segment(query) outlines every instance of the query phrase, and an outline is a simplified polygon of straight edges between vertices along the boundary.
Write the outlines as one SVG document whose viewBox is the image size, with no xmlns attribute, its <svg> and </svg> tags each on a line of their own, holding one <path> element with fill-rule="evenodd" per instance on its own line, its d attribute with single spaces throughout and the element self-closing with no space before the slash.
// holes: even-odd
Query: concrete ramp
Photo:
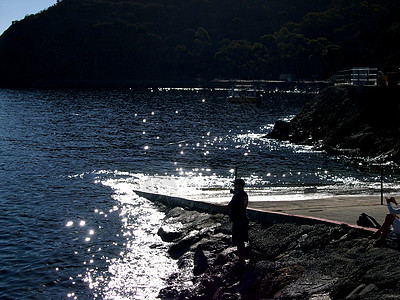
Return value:
<svg viewBox="0 0 400 300">
<path fill-rule="evenodd" d="M 370 231 L 375 231 L 375 229 L 362 227 L 344 222 L 315 217 L 311 216 L 294 214 L 253 208 L 247 208 L 247 214 L 250 220 L 259 222 L 268 225 L 280 223 L 292 223 L 300 225 L 313 225 L 317 224 L 336 225 L 345 224 L 356 229 Z M 228 214 L 229 210 L 226 206 L 200 201 L 186 199 L 178 197 L 158 194 L 140 191 L 134 191 L 138 196 L 143 197 L 151 201 L 163 204 L 169 207 L 181 207 L 214 214 L 217 213 Z"/>
</svg>

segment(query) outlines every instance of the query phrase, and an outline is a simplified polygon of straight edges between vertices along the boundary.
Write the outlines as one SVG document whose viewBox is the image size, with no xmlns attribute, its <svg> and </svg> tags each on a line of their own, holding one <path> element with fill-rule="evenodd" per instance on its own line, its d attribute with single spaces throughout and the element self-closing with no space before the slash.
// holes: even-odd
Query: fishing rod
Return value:
<svg viewBox="0 0 400 300">
<path fill-rule="evenodd" d="M 381 200 L 381 205 L 383 205 L 383 168 L 381 165 L 380 176 L 380 182 L 381 180 L 380 184 Z"/>
</svg>

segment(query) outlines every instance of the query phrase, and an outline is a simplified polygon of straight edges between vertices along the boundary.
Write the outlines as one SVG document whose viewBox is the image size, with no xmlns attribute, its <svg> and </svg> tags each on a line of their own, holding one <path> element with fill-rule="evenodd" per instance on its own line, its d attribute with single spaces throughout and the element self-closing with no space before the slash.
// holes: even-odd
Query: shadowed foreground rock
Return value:
<svg viewBox="0 0 400 300">
<path fill-rule="evenodd" d="M 193 211 L 187 211 L 180 208 L 174 208 L 167 214 L 163 227 L 175 228 L 177 238 L 171 242 L 169 254 L 178 260 L 178 264 L 182 269 L 190 267 L 193 285 L 184 287 L 176 280 L 181 274 L 173 274 L 169 280 L 170 286 L 160 291 L 159 298 L 164 299 L 340 299 L 400 299 L 400 270 L 397 259 L 399 252 L 396 244 L 390 244 L 380 247 L 374 247 L 367 233 L 344 226 L 278 224 L 267 227 L 253 222 L 249 230 L 250 244 L 247 248 L 248 259 L 244 265 L 239 262 L 234 248 L 230 246 L 230 224 L 226 215 L 210 215 Z"/>
</svg>

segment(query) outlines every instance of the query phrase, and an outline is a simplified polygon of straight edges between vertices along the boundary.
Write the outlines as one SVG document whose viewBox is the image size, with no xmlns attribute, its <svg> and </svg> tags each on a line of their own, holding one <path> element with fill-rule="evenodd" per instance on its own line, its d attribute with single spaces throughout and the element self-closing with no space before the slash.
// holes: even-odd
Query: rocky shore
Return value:
<svg viewBox="0 0 400 300">
<path fill-rule="evenodd" d="M 227 216 L 223 214 L 208 214 L 176 207 L 167 211 L 163 224 L 158 233 L 162 239 L 170 244 L 169 253 L 172 258 L 176 259 L 181 272 L 174 274 L 168 279 L 170 285 L 160 291 L 159 298 L 166 299 L 331 299 L 400 299 L 400 270 L 397 266 L 397 258 L 399 251 L 395 242 L 379 247 L 374 246 L 368 232 L 351 228 L 345 224 L 333 226 L 325 225 L 266 224 L 251 222 L 249 233 L 250 242 L 247 248 L 247 259 L 245 264 L 239 262 L 234 248 L 230 246 L 230 224 Z M 184 272 L 194 284 L 184 287 L 180 283 Z"/>
<path fill-rule="evenodd" d="M 398 123 L 400 116 L 400 87 L 376 87 L 334 86 L 325 89 L 307 104 L 303 108 L 290 122 L 278 120 L 268 137 L 283 140 L 287 140 L 294 143 L 313 145 L 330 153 L 364 157 L 400 163 L 400 127 Z"/>
</svg>

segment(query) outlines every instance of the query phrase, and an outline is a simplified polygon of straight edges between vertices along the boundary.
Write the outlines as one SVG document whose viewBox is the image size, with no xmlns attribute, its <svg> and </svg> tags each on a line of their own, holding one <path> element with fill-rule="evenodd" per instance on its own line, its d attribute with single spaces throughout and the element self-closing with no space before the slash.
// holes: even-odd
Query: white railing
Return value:
<svg viewBox="0 0 400 300">
<path fill-rule="evenodd" d="M 340 71 L 336 74 L 336 78 L 335 83 L 338 85 L 344 85 L 365 86 L 365 85 L 372 86 L 378 86 L 378 72 L 377 68 L 361 67 L 356 67 L 349 70 L 344 70 Z"/>
</svg>

